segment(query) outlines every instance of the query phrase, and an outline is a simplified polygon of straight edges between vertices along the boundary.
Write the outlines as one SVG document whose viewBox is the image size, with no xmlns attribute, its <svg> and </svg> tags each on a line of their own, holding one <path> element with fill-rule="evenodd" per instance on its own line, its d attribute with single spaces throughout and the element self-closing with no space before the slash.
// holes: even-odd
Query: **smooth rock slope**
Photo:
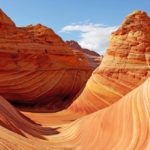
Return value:
<svg viewBox="0 0 150 150">
<path fill-rule="evenodd" d="M 0 97 L 0 126 L 2 126 L 10 130 L 23 136 L 27 136 L 27 134 L 40 138 L 44 138 L 43 135 L 57 134 L 58 132 L 54 129 L 41 127 L 41 126 L 35 123 L 31 120 L 28 118 L 27 118 L 22 114 L 18 111 L 2 97 Z"/>
<path fill-rule="evenodd" d="M 57 149 L 63 149 L 67 148 L 81 150 L 104 150 L 102 149 L 109 150 L 121 150 L 119 149 L 126 150 L 148 150 L 150 147 L 150 107 L 150 77 L 143 84 L 129 93 L 117 102 L 114 104 L 106 108 L 93 113 L 75 121 L 63 129 L 61 135 L 55 135 L 54 137 L 50 137 L 49 140 L 53 147 Z"/>
</svg>

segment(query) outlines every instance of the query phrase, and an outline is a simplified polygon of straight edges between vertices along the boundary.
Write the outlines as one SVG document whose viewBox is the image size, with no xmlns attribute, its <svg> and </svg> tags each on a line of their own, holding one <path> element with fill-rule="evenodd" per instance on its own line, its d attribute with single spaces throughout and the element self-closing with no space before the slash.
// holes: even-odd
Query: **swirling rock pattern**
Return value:
<svg viewBox="0 0 150 150">
<path fill-rule="evenodd" d="M 117 31 L 113 33 L 110 40 L 110 44 L 106 54 L 103 59 L 101 65 L 93 72 L 92 76 L 87 83 L 85 88 L 81 95 L 76 99 L 69 109 L 70 109 L 76 112 L 90 113 L 110 105 L 118 100 L 130 91 L 142 83 L 146 79 L 150 76 L 150 38 L 149 40 L 150 34 L 150 19 L 145 12 L 141 11 L 136 11 L 128 16 L 127 17 L 121 26 Z"/>
<path fill-rule="evenodd" d="M 54 130 L 56 129 L 44 128 L 25 117 L 25 116 L 18 111 L 2 97 L 0 97 L 0 125 L 3 126 L 8 129 L 12 131 L 21 135 L 26 136 L 26 134 L 29 134 L 36 137 L 43 138 L 42 135 L 47 135 L 59 133 L 58 132 Z"/>
<path fill-rule="evenodd" d="M 140 86 L 132 91 L 114 104 L 106 108 L 93 113 L 75 121 L 68 126 L 64 128 L 59 136 L 49 137 L 49 142 L 56 146 L 54 147 L 59 149 L 64 148 L 82 150 L 86 149 L 87 150 L 104 150 L 102 149 L 109 150 L 128 150 L 132 149 L 139 150 L 148 150 L 150 147 L 150 108 L 150 77 Z"/>
<path fill-rule="evenodd" d="M 62 120 L 61 124 L 53 125 L 53 127 L 61 126 L 56 133 L 56 129 L 50 128 L 43 128 L 44 125 L 48 127 L 50 126 L 51 122 L 46 124 L 46 119 L 45 119 L 42 127 L 36 124 L 14 108 L 2 97 L 0 97 L 0 150 L 75 150 L 113 150 L 149 150 L 150 148 L 150 76 L 150 59 L 149 38 L 149 30 L 150 20 L 146 13 L 140 11 L 136 11 L 127 17 L 122 26 L 113 34 L 110 42 L 110 46 L 101 64 L 93 73 L 81 95 L 80 95 L 64 113 L 60 112 L 60 116 L 55 116 L 56 113 L 53 114 L 53 119 L 58 119 Z M 6 42 L 3 46 L 6 52 L 0 53 L 2 60 L 0 64 L 0 94 L 9 100 L 17 99 L 15 101 L 32 101 L 37 102 L 37 97 L 41 97 L 41 99 L 45 100 L 42 90 L 45 91 L 49 85 L 47 82 L 49 82 L 48 77 L 57 79 L 50 84 L 52 93 L 59 88 L 54 88 L 61 82 L 60 78 L 64 77 L 64 72 L 77 64 L 78 59 L 72 59 L 72 57 L 79 58 L 80 54 L 72 55 L 75 53 L 68 48 L 64 57 L 56 56 L 50 57 L 54 54 L 48 54 L 53 51 L 46 50 L 44 54 L 42 49 L 46 42 L 53 43 L 48 36 L 52 31 L 40 25 L 34 27 L 30 26 L 25 28 L 18 28 L 13 25 L 5 18 L 6 22 L 8 22 L 8 29 L 4 28 L 7 24 L 1 26 L 4 33 L 10 31 L 6 37 L 10 37 L 11 32 L 15 29 L 23 32 L 18 40 L 18 41 L 23 40 L 26 44 L 29 39 L 27 46 L 21 43 L 19 49 L 19 57 L 13 54 L 18 46 L 13 45 L 11 50 L 9 43 L 6 48 Z M 65 119 L 66 112 L 71 114 L 79 115 L 78 120 L 71 120 L 69 124 Z M 47 65 L 50 61 L 49 58 L 56 58 L 54 57 L 60 58 L 53 64 L 52 62 L 52 69 L 49 70 Z M 31 48 L 39 46 L 39 50 L 33 51 L 26 49 L 22 51 L 23 47 L 26 48 L 31 41 Z M 35 36 L 34 43 L 30 38 L 24 39 L 24 34 Z M 60 37 L 58 40 L 57 55 L 61 53 L 59 46 Z M 39 122 L 43 120 L 41 113 L 35 115 L 39 115 Z M 64 85 L 61 85 L 61 92 L 65 93 Z M 81 118 L 83 113 L 92 113 Z M 77 66 L 85 68 L 84 63 L 82 63 Z M 84 62 L 86 64 L 87 59 L 83 57 Z M 41 91 L 34 92 L 37 88 Z M 49 117 L 50 113 L 44 115 Z M 11 42 L 15 42 L 11 38 Z M 43 46 L 43 38 L 45 40 Z M 65 66 L 65 70 L 61 69 Z M 75 84 L 78 80 L 74 80 Z M 75 89 L 74 85 L 71 89 Z M 49 134 L 57 134 L 52 136 Z M 44 58 L 41 60 L 41 55 Z M 39 27 L 41 32 L 38 31 Z M 0 50 L 4 51 L 1 47 Z M 52 70 L 56 68 L 58 70 Z M 58 65 L 59 63 L 63 66 Z M 15 63 L 13 63 L 15 58 Z M 46 61 L 47 63 L 42 63 Z M 35 117 L 32 113 L 28 113 L 33 115 Z"/>
<path fill-rule="evenodd" d="M 64 41 L 50 29 L 44 26 L 39 24 L 34 26 L 31 25 L 26 27 L 16 27 L 12 20 L 8 17 L 0 10 L 0 69 L 0 95 L 10 101 L 14 101 L 18 103 L 33 103 L 33 104 L 50 102 L 55 107 L 59 107 L 65 101 L 72 98 L 78 91 L 82 88 L 89 77 L 93 69 L 90 65 L 90 63 L 87 59 L 82 52 L 76 53 L 70 48 L 66 45 Z"/>
<path fill-rule="evenodd" d="M 113 149 L 118 150 L 129 150 L 127 149 L 149 150 L 150 146 L 150 110 L 150 77 L 140 86 L 129 93 L 125 96 L 119 101 L 112 105 L 106 108 L 86 116 L 75 121 L 70 124 L 65 126 L 60 130 L 60 134 L 52 136 L 47 136 L 48 141 L 39 141 L 38 139 L 34 140 L 21 137 L 12 132 L 10 135 L 10 132 L 2 128 L 0 130 L 0 135 L 1 149 L 5 150 L 5 148 L 11 149 L 9 145 L 12 145 L 12 149 L 17 150 L 21 149 L 25 150 L 33 148 L 35 149 L 42 150 L 42 148 L 45 150 L 49 149 L 58 150 L 86 150 L 84 149 L 90 150 L 94 149 L 95 150 L 104 150 L 102 149 L 111 150 Z"/>
</svg>

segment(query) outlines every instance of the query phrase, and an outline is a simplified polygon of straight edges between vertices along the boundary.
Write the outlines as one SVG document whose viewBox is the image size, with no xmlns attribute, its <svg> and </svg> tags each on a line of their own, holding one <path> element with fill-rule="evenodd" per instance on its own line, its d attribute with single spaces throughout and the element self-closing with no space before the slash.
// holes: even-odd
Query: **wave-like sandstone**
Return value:
<svg viewBox="0 0 150 150">
<path fill-rule="evenodd" d="M 50 143 L 55 143 L 55 147 L 61 148 L 67 146 L 65 147 L 81 150 L 93 150 L 91 149 L 98 150 L 113 150 L 111 149 L 118 150 L 131 150 L 135 149 L 142 150 L 146 150 L 150 149 L 150 91 L 150 77 L 142 85 L 135 89 L 125 96 L 120 100 L 114 104 L 106 108 L 94 113 L 84 117 L 75 121 L 65 128 L 63 129 L 62 133 L 58 136 L 49 139 Z"/>
<path fill-rule="evenodd" d="M 78 44 L 79 43 L 73 40 L 69 40 L 71 41 L 66 41 L 66 44 L 70 47 L 74 49 L 80 50 L 81 51 L 89 55 L 96 56 L 100 56 L 97 52 L 84 48 L 83 48 Z"/>
<path fill-rule="evenodd" d="M 14 108 L 6 100 L 24 103 L 40 103 L 50 101 L 50 96 L 54 101 L 50 104 L 56 107 L 60 107 L 59 98 L 64 101 L 70 97 L 66 92 L 73 94 L 85 80 L 83 79 L 90 74 L 91 68 L 87 68 L 88 60 L 81 52 L 79 53 L 67 47 L 65 43 L 51 30 L 41 25 L 24 27 L 19 28 L 0 10 L 0 16 L 4 21 L 0 20 L 0 56 L 1 60 L 0 65 L 0 95 L 4 96 L 0 98 L 0 150 L 66 150 L 74 149 L 81 150 L 102 150 L 100 149 L 112 150 L 129 149 L 146 150 L 150 150 L 150 77 L 150 45 L 149 41 L 150 29 L 150 19 L 147 14 L 141 11 L 136 11 L 127 17 L 120 28 L 112 34 L 109 48 L 101 64 L 93 73 L 81 95 L 78 97 L 66 111 L 52 114 L 48 113 L 44 114 L 40 113 L 29 113 L 25 116 Z M 82 113 L 92 113 L 81 118 Z M 58 125 L 57 118 L 62 122 Z M 71 118 L 69 115 L 76 115 Z M 50 116 L 54 118 L 45 118 Z M 41 126 L 35 123 L 41 123 Z M 54 128 L 47 128 L 52 126 Z M 65 53 L 61 50 L 65 50 Z"/>
<path fill-rule="evenodd" d="M 127 17 L 121 26 L 117 31 L 113 33 L 110 40 L 110 44 L 106 54 L 103 59 L 101 65 L 93 72 L 92 76 L 87 83 L 85 88 L 81 95 L 77 98 L 69 108 L 70 109 L 76 112 L 90 113 L 110 105 L 118 100 L 133 89 L 142 83 L 146 79 L 150 76 L 150 27 L 150 19 L 145 12 L 141 11 L 136 11 L 128 16 Z"/>
<path fill-rule="evenodd" d="M 43 138 L 44 138 L 43 135 L 47 135 L 59 133 L 54 129 L 41 127 L 40 125 L 35 123 L 31 120 L 26 117 L 18 111 L 2 97 L 0 97 L 0 125 L 10 130 L 23 136 L 27 136 L 27 134 L 29 134 L 36 137 Z"/>
<path fill-rule="evenodd" d="M 18 103 L 31 103 L 35 104 L 40 103 L 50 103 L 49 105 L 53 107 L 58 108 L 62 106 L 64 102 L 70 99 L 75 96 L 85 84 L 91 73 L 93 69 L 90 65 L 90 63 L 86 57 L 83 52 L 77 53 L 67 46 L 65 42 L 57 35 L 50 29 L 44 26 L 39 24 L 34 26 L 31 25 L 26 27 L 16 27 L 15 23 L 0 10 L 0 74 L 0 95 L 10 101 L 14 101 Z"/>
<path fill-rule="evenodd" d="M 13 150 L 17 143 L 17 148 L 26 149 L 31 149 L 31 146 L 35 148 L 40 149 L 45 148 L 43 149 L 64 150 L 68 149 L 87 150 L 103 150 L 101 149 L 110 150 L 114 149 L 117 150 L 123 149 L 124 150 L 129 149 L 148 150 L 150 147 L 150 125 L 149 127 L 150 119 L 150 77 L 142 85 L 135 89 L 125 96 L 122 99 L 111 106 L 79 119 L 70 124 L 65 126 L 60 130 L 60 134 L 52 136 L 48 136 L 48 141 L 39 141 L 37 138 L 35 142 L 31 139 L 20 138 L 19 136 L 13 133 L 10 134 L 8 139 L 7 139 L 9 131 L 5 130 L 6 129 L 1 128 L 0 133 L 1 144 L 2 150 L 4 150 L 7 146 L 11 145 Z"/>
</svg>

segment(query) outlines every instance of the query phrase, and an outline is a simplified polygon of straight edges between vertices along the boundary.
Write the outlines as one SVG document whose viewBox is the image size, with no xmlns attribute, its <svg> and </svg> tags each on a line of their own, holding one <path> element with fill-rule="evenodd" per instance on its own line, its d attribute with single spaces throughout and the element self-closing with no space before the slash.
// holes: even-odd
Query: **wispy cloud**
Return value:
<svg viewBox="0 0 150 150">
<path fill-rule="evenodd" d="M 80 38 L 78 42 L 82 47 L 97 51 L 97 52 L 102 53 L 107 49 L 109 41 L 110 34 L 118 28 L 117 26 L 108 26 L 101 24 L 97 24 L 89 23 L 87 24 L 73 24 L 65 26 L 61 29 L 61 32 L 67 33 L 75 31 L 79 32 L 79 34 Z"/>
</svg>

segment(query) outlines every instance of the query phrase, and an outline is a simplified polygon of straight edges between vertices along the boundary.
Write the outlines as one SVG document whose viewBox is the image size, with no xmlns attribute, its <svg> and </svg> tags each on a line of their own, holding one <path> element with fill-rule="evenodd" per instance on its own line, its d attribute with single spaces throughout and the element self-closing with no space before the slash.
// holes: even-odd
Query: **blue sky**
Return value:
<svg viewBox="0 0 150 150">
<path fill-rule="evenodd" d="M 40 23 L 52 28 L 65 40 L 77 40 L 82 46 L 93 49 L 99 52 L 107 48 L 110 33 L 118 27 L 121 23 L 125 16 L 135 10 L 143 10 L 150 14 L 150 0 L 0 0 L 0 8 L 4 10 L 8 16 L 10 16 L 17 26 L 24 26 L 30 24 L 35 24 Z"/>
</svg>

